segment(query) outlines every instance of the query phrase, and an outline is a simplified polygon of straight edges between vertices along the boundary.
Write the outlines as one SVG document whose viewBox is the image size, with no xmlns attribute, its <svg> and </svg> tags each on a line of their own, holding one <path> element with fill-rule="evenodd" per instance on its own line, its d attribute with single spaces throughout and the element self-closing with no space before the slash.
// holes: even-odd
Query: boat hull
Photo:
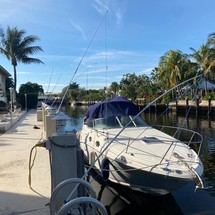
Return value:
<svg viewBox="0 0 215 215">
<path fill-rule="evenodd" d="M 167 175 L 164 175 L 151 172 L 134 168 L 127 165 L 125 165 L 115 160 L 113 160 L 108 162 L 109 164 L 110 165 L 101 167 L 101 165 L 102 161 L 96 162 L 95 166 L 93 167 L 97 172 L 103 179 L 108 180 L 107 179 L 115 183 L 117 183 L 128 187 L 134 190 L 158 196 L 161 195 L 165 195 L 172 192 L 177 189 L 192 181 L 192 179 L 190 178 L 178 178 Z M 109 172 L 108 177 L 108 178 L 104 177 L 104 172 Z M 87 156 L 85 154 L 85 158 L 88 164 L 89 164 L 89 160 Z"/>
<path fill-rule="evenodd" d="M 157 195 L 163 195 L 168 194 L 193 180 L 189 178 L 185 178 L 173 177 L 168 175 L 164 175 L 155 173 L 148 171 L 137 169 L 134 168 L 116 161 L 111 161 L 109 167 L 110 171 L 109 180 L 110 180 L 117 183 L 131 187 L 133 189 L 152 194 Z"/>
</svg>

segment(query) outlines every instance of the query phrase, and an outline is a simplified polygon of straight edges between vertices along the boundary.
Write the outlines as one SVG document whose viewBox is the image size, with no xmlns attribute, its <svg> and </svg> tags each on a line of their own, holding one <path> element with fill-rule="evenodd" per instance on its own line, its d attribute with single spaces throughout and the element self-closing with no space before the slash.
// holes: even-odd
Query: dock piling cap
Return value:
<svg viewBox="0 0 215 215">
<path fill-rule="evenodd" d="M 71 118 L 67 115 L 62 112 L 58 113 L 54 118 L 53 116 L 52 120 L 61 121 L 71 120 Z"/>
<path fill-rule="evenodd" d="M 44 109 L 47 111 L 48 115 L 55 115 L 56 113 L 56 108 L 49 106 L 48 106 Z"/>
<path fill-rule="evenodd" d="M 47 108 L 48 106 L 46 103 L 42 102 L 41 103 L 41 104 L 43 108 Z"/>
<path fill-rule="evenodd" d="M 62 134 L 66 133 L 66 128 L 67 120 L 70 120 L 71 118 L 62 112 L 59 113 L 54 117 L 51 119 L 56 121 L 56 130 L 57 134 Z"/>
</svg>

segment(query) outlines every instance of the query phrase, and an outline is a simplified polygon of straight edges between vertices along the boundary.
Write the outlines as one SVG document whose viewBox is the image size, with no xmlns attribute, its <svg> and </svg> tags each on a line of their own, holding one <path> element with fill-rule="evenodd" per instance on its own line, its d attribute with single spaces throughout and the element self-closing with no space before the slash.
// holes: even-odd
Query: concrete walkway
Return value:
<svg viewBox="0 0 215 215">
<path fill-rule="evenodd" d="M 50 181 L 51 183 L 50 174 L 49 156 L 47 150 L 42 147 L 37 147 L 37 153 L 33 168 L 32 169 L 32 189 L 29 188 L 28 181 L 29 167 L 28 169 L 30 151 L 33 146 L 38 143 L 42 136 L 42 122 L 37 122 L 36 110 L 30 110 L 15 124 L 5 133 L 0 136 L 0 215 L 14 215 L 18 214 L 41 215 L 49 214 L 49 207 L 45 206 L 49 201 L 51 190 Z M 33 129 L 34 125 L 38 126 L 41 129 Z"/>
</svg>

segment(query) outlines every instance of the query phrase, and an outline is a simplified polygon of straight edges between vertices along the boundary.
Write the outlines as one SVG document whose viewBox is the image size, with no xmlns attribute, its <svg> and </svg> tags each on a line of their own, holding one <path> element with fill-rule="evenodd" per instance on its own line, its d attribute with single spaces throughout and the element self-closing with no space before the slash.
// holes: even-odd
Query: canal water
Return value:
<svg viewBox="0 0 215 215">
<path fill-rule="evenodd" d="M 111 215 L 143 214 L 146 215 L 180 215 L 184 214 L 189 215 L 215 215 L 215 116 L 209 116 L 201 114 L 197 115 L 191 115 L 187 118 L 181 115 L 170 112 L 160 116 L 159 114 L 151 113 L 147 113 L 142 115 L 146 122 L 150 124 L 156 122 L 161 125 L 181 126 L 198 132 L 203 136 L 204 140 L 200 156 L 204 166 L 204 170 L 203 181 L 206 189 L 202 190 L 195 190 L 195 184 L 191 183 L 177 190 L 173 193 L 165 196 L 153 196 L 138 192 L 133 191 L 128 188 L 111 182 L 105 183 L 98 177 L 96 181 L 92 183 L 97 192 L 98 198 L 104 204 Z M 79 106 L 75 107 L 63 107 L 62 111 L 66 112 L 72 119 L 71 124 L 72 128 L 78 131 L 82 126 L 82 122 L 87 109 L 85 106 Z"/>
</svg>

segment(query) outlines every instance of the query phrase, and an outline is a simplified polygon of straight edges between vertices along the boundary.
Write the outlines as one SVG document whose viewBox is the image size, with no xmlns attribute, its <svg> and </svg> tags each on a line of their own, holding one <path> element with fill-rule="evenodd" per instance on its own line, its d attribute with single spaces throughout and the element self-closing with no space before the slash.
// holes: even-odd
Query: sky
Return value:
<svg viewBox="0 0 215 215">
<path fill-rule="evenodd" d="M 17 67 L 17 89 L 28 81 L 42 85 L 45 92 L 50 92 L 55 93 L 59 92 L 70 83 L 75 82 L 86 89 L 102 89 L 109 86 L 113 82 L 120 82 L 124 74 L 133 73 L 137 75 L 150 75 L 152 69 L 158 65 L 161 56 L 165 54 L 168 50 L 179 50 L 187 54 L 192 53 L 190 47 L 198 50 L 202 44 L 206 42 L 209 34 L 215 31 L 215 0 L 23 0 L 19 1 L 9 0 L 0 0 L 0 25 L 5 31 L 8 26 L 26 30 L 26 35 L 37 35 L 40 39 L 33 44 L 42 47 L 43 52 L 39 52 L 33 56 L 42 60 L 45 64 L 31 64 L 27 65 L 20 62 Z M 2 55 L 0 55 L 0 65 L 4 67 L 13 76 L 13 68 L 10 62 Z"/>
</svg>

